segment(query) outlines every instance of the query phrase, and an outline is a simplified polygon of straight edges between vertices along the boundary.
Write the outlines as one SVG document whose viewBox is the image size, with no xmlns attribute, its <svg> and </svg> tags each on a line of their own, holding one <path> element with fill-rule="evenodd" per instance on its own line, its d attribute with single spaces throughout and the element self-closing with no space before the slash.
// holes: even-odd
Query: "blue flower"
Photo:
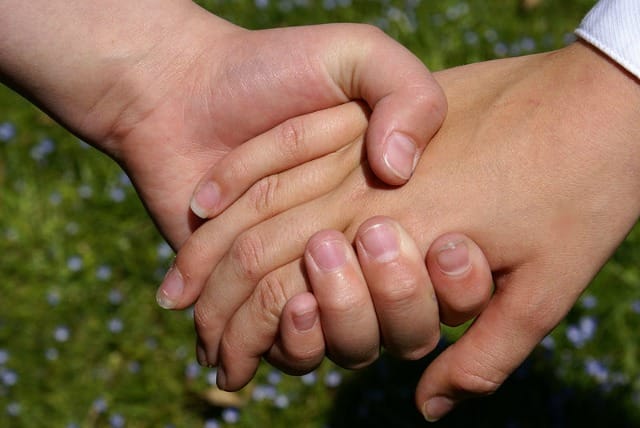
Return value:
<svg viewBox="0 0 640 428">
<path fill-rule="evenodd" d="M 42 140 L 38 144 L 31 149 L 30 154 L 33 159 L 37 161 L 44 161 L 48 156 L 50 154 L 55 150 L 55 143 L 50 139 L 46 138 Z"/>
<path fill-rule="evenodd" d="M 9 369 L 4 369 L 0 370 L 0 378 L 2 382 L 4 385 L 9 387 L 13 386 L 17 383 L 19 378 L 18 374 L 14 371 Z"/>
<path fill-rule="evenodd" d="M 253 389 L 252 394 L 252 399 L 255 401 L 274 400 L 277 394 L 277 390 L 273 385 L 269 385 L 259 384 Z"/>
<path fill-rule="evenodd" d="M 185 377 L 188 379 L 194 379 L 198 377 L 201 371 L 201 366 L 197 363 L 193 361 L 188 364 L 187 365 L 185 369 Z"/>
<path fill-rule="evenodd" d="M 581 300 L 581 302 L 582 306 L 586 309 L 592 309 L 596 307 L 598 302 L 598 300 L 595 296 L 591 295 L 585 295 Z"/>
<path fill-rule="evenodd" d="M 70 271 L 75 272 L 76 272 L 82 269 L 83 265 L 83 260 L 80 256 L 76 255 L 70 257 L 67 261 L 67 267 Z"/>
<path fill-rule="evenodd" d="M 106 281 L 110 279 L 112 275 L 112 271 L 111 267 L 105 264 L 101 264 L 96 270 L 96 278 L 101 281 Z M 110 292 L 110 298 L 109 296 L 110 302 L 112 297 Z M 118 290 L 112 290 L 112 292 L 116 291 Z"/>
<path fill-rule="evenodd" d="M 274 400 L 274 404 L 277 408 L 282 409 L 289 407 L 290 402 L 289 397 L 283 394 L 279 394 Z"/>
<path fill-rule="evenodd" d="M 305 385 L 309 386 L 314 385 L 317 381 L 317 375 L 315 371 L 311 372 L 301 376 L 301 382 Z"/>
<path fill-rule="evenodd" d="M 112 187 L 109 191 L 109 196 L 112 201 L 119 203 L 124 201 L 126 197 L 126 193 L 125 192 L 122 188 L 118 187 Z"/>
<path fill-rule="evenodd" d="M 69 328 L 66 326 L 62 325 L 56 327 L 53 334 L 54 338 L 57 342 L 65 342 L 69 340 L 71 334 Z"/>
<path fill-rule="evenodd" d="M 115 413 L 109 417 L 109 422 L 111 427 L 116 428 L 121 428 L 125 426 L 125 419 L 121 414 Z"/>
<path fill-rule="evenodd" d="M 108 321 L 108 328 L 110 332 L 116 334 L 122 332 L 123 328 L 124 325 L 122 320 L 118 318 L 113 318 Z"/>
<path fill-rule="evenodd" d="M 275 370 L 273 370 L 268 373 L 267 378 L 268 383 L 273 384 L 271 385 L 276 385 L 280 383 L 282 379 L 282 375 L 279 371 Z"/>
<path fill-rule="evenodd" d="M 209 419 L 205 421 L 204 428 L 220 428 L 220 426 L 219 422 L 215 419 Z"/>
<path fill-rule="evenodd" d="M 100 397 L 93 401 L 92 406 L 91 406 L 93 411 L 99 414 L 103 413 L 108 409 L 108 405 L 106 401 L 103 397 Z"/>
<path fill-rule="evenodd" d="M 10 122 L 4 122 L 0 123 L 0 141 L 5 142 L 7 142 L 15 137 L 16 133 L 16 129 L 14 125 Z"/>
<path fill-rule="evenodd" d="M 335 370 L 331 370 L 333 371 L 330 371 L 325 375 L 324 382 L 327 387 L 332 388 L 338 387 L 341 383 L 342 381 L 342 374 Z"/>
<path fill-rule="evenodd" d="M 232 407 L 230 408 L 226 408 L 222 411 L 221 416 L 223 421 L 229 424 L 235 424 L 239 421 L 240 417 L 240 413 L 238 409 Z"/>
<path fill-rule="evenodd" d="M 609 371 L 607 367 L 601 362 L 592 358 L 590 358 L 585 361 L 585 370 L 587 374 L 594 378 L 597 382 L 601 384 L 607 381 L 609 377 Z"/>
<path fill-rule="evenodd" d="M 1 349 L 0 347 L 0 365 L 3 365 L 7 363 L 10 357 L 9 352 L 5 349 Z"/>
</svg>

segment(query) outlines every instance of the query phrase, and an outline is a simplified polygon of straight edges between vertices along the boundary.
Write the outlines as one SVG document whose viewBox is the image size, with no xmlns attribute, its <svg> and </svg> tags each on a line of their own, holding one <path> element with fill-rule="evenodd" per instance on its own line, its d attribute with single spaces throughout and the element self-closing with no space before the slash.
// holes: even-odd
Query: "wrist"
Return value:
<svg viewBox="0 0 640 428">
<path fill-rule="evenodd" d="M 41 108 L 69 129 L 91 144 L 113 155 L 118 149 L 113 129 L 126 117 L 135 116 L 134 107 L 149 103 L 149 98 L 159 96 L 151 90 L 162 90 L 162 81 L 179 73 L 198 55 L 197 50 L 200 43 L 192 43 L 199 37 L 214 38 L 236 27 L 207 12 L 189 0 L 139 0 L 135 2 L 112 0 L 98 3 L 73 0 L 58 2 L 7 0 L 0 5 L 0 47 L 0 79 Z"/>
</svg>

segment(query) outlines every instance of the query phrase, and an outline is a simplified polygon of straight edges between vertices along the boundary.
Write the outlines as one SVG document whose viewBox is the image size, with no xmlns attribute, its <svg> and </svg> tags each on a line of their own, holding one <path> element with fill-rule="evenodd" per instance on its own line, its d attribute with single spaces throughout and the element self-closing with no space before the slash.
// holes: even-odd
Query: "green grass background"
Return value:
<svg viewBox="0 0 640 428">
<path fill-rule="evenodd" d="M 326 363 L 312 375 L 303 378 L 284 376 L 265 365 L 248 388 L 232 396 L 232 404 L 209 398 L 215 371 L 198 368 L 194 361 L 191 312 L 166 312 L 155 306 L 154 293 L 173 255 L 151 224 L 127 179 L 115 164 L 56 125 L 53 121 L 6 88 L 0 86 L 0 427 L 264 427 L 421 426 L 425 423 L 413 407 L 413 387 L 427 360 L 407 364 L 386 357 L 362 372 L 348 373 Z M 640 232 L 635 229 L 566 319 L 495 396 L 470 402 L 437 425 L 517 427 L 560 426 L 639 426 L 640 374 L 637 331 L 640 324 Z M 202 5 L 242 26 L 257 28 L 344 21 L 376 24 L 410 48 L 433 70 L 481 60 L 551 50 L 571 42 L 573 31 L 594 0 L 544 0 L 531 9 L 516 0 L 458 1 L 442 0 L 310 1 L 241 1 L 203 0 Z M 447 337 L 454 338 L 458 332 L 448 330 Z"/>
</svg>

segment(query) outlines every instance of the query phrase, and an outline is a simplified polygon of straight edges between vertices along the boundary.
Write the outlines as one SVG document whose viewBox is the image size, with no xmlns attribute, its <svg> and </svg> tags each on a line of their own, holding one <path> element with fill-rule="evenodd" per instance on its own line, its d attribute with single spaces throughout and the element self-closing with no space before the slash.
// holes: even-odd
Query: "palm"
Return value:
<svg viewBox="0 0 640 428">
<path fill-rule="evenodd" d="M 344 102 L 346 98 L 328 77 L 320 61 L 314 61 L 313 47 L 300 45 L 296 51 L 294 40 L 291 44 L 282 42 L 282 34 L 287 29 L 274 31 L 280 33 L 278 38 L 264 37 L 273 31 L 260 32 L 260 49 L 256 48 L 257 33 L 245 33 L 245 37 L 233 39 L 223 54 L 205 49 L 210 55 L 202 56 L 178 79 L 173 79 L 164 96 L 142 111 L 151 111 L 125 137 L 124 145 L 130 148 L 123 165 L 130 175 L 146 206 L 161 231 L 174 247 L 178 248 L 199 223 L 189 210 L 189 200 L 199 180 L 214 164 L 238 145 L 289 118 Z M 222 56 L 227 58 L 222 67 L 216 60 Z M 300 76 L 300 64 L 304 64 L 306 68 Z M 163 87 L 160 81 L 158 91 Z"/>
</svg>

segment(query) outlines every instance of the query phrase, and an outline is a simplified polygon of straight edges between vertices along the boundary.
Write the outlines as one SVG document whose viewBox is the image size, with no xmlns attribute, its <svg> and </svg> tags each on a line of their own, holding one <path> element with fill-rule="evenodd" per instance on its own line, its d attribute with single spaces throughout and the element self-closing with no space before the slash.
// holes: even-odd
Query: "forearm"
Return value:
<svg viewBox="0 0 640 428">
<path fill-rule="evenodd" d="M 142 76 L 152 70 L 159 79 L 164 75 L 171 75 L 180 65 L 171 63 L 171 51 L 157 53 L 157 46 L 172 46 L 176 51 L 187 42 L 180 37 L 198 27 L 196 21 L 208 19 L 209 27 L 216 18 L 188 0 L 110 0 L 99 2 L 76 0 L 43 1 L 3 0 L 0 4 L 0 80 L 39 106 L 68 127 L 95 143 L 108 132 L 107 128 L 122 110 L 122 102 L 141 95 Z M 221 29 L 231 24 L 219 19 Z M 172 37 L 171 44 L 162 42 Z M 99 115 L 91 115 L 94 110 L 99 110 Z M 90 127 L 86 126 L 86 121 L 93 121 Z"/>
</svg>

